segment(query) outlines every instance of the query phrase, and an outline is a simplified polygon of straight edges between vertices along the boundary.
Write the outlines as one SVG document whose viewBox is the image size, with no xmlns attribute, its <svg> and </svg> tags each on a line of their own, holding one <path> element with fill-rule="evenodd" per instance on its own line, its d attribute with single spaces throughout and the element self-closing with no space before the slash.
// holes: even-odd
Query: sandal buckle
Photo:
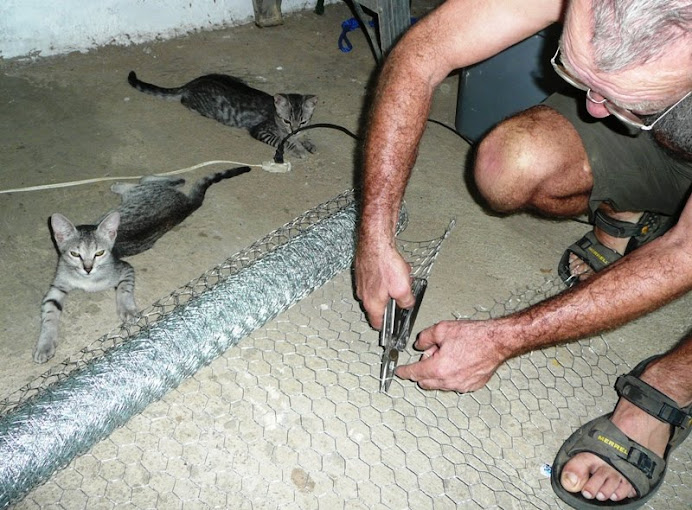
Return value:
<svg viewBox="0 0 692 510">
<path fill-rule="evenodd" d="M 671 406 L 667 403 L 663 403 L 659 412 L 658 413 L 658 418 L 672 425 L 680 428 L 684 428 L 687 421 L 687 414 L 680 409 L 676 407 Z"/>
<path fill-rule="evenodd" d="M 645 474 L 650 479 L 652 478 L 657 464 L 644 452 L 634 447 L 631 447 L 626 460 Z"/>
</svg>

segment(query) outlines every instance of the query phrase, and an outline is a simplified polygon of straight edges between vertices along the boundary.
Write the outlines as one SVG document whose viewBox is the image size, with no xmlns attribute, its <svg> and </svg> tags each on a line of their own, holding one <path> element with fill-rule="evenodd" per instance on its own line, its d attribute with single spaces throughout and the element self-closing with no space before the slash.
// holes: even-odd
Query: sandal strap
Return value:
<svg viewBox="0 0 692 510">
<path fill-rule="evenodd" d="M 600 210 L 596 210 L 594 214 L 594 225 L 613 237 L 624 238 L 636 237 L 644 235 L 657 229 L 660 223 L 660 219 L 659 215 L 653 213 L 645 212 L 640 219 L 638 223 L 633 223 L 616 219 L 607 215 Z"/>
<path fill-rule="evenodd" d="M 657 419 L 684 430 L 690 425 L 690 421 L 691 416 L 689 412 L 679 407 L 676 402 L 658 390 L 649 385 L 634 375 L 629 374 L 618 377 L 615 388 L 619 395 Z"/>
</svg>

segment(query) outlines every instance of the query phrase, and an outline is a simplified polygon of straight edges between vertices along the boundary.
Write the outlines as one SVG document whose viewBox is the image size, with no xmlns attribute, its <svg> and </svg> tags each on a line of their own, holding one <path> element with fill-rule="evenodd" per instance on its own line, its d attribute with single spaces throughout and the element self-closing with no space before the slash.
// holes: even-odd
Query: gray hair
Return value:
<svg viewBox="0 0 692 510">
<path fill-rule="evenodd" d="M 688 0 L 592 0 L 592 12 L 594 21 L 592 41 L 596 65 L 604 71 L 617 71 L 633 65 L 641 65 L 663 54 L 668 45 L 692 36 L 692 3 Z"/>
</svg>

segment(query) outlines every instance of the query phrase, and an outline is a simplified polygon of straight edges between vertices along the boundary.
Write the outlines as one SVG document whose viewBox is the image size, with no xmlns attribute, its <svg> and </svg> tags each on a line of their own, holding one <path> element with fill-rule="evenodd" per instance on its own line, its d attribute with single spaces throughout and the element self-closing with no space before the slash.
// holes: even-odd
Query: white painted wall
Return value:
<svg viewBox="0 0 692 510">
<path fill-rule="evenodd" d="M 55 55 L 76 51 L 85 51 L 102 45 L 139 43 L 158 38 L 171 38 L 193 30 L 217 28 L 242 24 L 255 21 L 252 0 L 0 0 L 0 58 Z M 282 0 L 282 13 L 314 8 L 317 0 Z M 339 0 L 328 0 L 324 3 L 332 3 Z"/>
</svg>

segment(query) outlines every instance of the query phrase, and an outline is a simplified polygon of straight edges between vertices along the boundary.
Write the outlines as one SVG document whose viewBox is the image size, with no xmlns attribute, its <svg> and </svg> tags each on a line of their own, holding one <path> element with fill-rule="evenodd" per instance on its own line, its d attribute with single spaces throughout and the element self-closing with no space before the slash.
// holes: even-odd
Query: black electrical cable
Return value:
<svg viewBox="0 0 692 510">
<path fill-rule="evenodd" d="M 444 123 L 443 122 L 432 119 L 427 119 L 428 122 L 439 125 L 450 131 L 461 138 L 466 142 L 470 144 L 471 145 L 473 145 L 472 141 L 460 133 L 454 128 L 451 127 Z"/>
<path fill-rule="evenodd" d="M 326 128 L 339 130 L 347 134 L 359 142 L 363 140 L 346 128 L 335 124 L 327 123 L 318 123 L 300 127 L 282 139 L 274 156 L 274 162 L 280 164 L 284 163 L 284 146 L 288 139 L 299 132 L 311 129 L 320 128 Z M 447 125 L 440 121 L 433 119 L 427 119 L 428 122 L 439 125 L 452 132 L 471 145 L 474 145 L 470 140 L 461 134 L 455 129 Z M 587 221 L 575 218 L 570 218 L 570 220 L 579 223 L 590 225 L 593 224 Z"/>
<path fill-rule="evenodd" d="M 362 139 L 344 127 L 335 124 L 327 123 L 318 123 L 301 127 L 292 132 L 281 140 L 273 159 L 275 163 L 284 163 L 284 150 L 285 144 L 289 138 L 302 131 L 317 128 L 327 128 L 339 130 L 347 134 L 358 141 L 362 141 Z M 437 124 L 449 130 L 461 138 L 468 143 L 472 143 L 469 140 L 459 133 L 453 128 L 439 121 L 432 119 L 426 119 L 431 123 Z"/>
<path fill-rule="evenodd" d="M 284 164 L 284 146 L 288 139 L 298 133 L 306 130 L 318 128 L 327 128 L 339 130 L 347 134 L 356 140 L 362 140 L 357 136 L 346 128 L 335 124 L 327 123 L 319 123 L 315 124 L 307 125 L 297 129 L 282 139 L 277 149 L 273 159 L 275 163 Z"/>
</svg>

